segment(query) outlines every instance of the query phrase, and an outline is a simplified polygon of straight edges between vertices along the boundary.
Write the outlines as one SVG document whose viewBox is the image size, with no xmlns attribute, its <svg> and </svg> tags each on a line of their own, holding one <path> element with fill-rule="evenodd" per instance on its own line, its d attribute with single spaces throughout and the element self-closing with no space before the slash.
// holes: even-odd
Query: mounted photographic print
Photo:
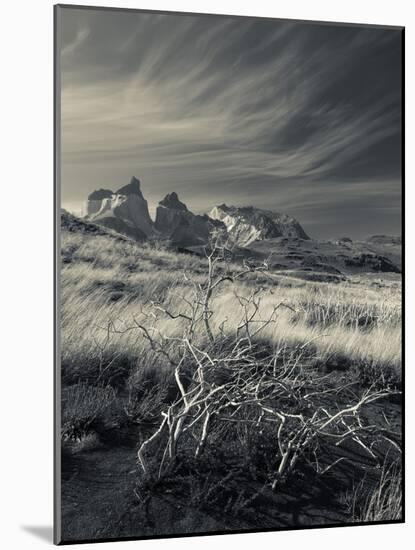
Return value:
<svg viewBox="0 0 415 550">
<path fill-rule="evenodd" d="M 402 367 L 403 28 L 217 15 L 161 12 L 63 5 L 55 7 L 55 177 L 56 215 L 55 543 L 67 543 L 403 522 Z"/>
</svg>

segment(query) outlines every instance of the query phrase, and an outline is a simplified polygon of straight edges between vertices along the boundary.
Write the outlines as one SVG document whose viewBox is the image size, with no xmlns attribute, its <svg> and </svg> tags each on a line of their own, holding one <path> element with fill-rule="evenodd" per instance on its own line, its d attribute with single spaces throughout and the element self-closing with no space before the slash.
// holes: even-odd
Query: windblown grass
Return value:
<svg viewBox="0 0 415 550">
<path fill-rule="evenodd" d="M 61 336 L 63 399 L 63 437 L 72 440 L 95 436 L 105 441 L 108 426 L 121 437 L 132 429 L 135 444 L 138 431 L 158 426 L 163 413 L 178 401 L 178 392 L 173 363 L 153 343 L 163 339 L 163 350 L 170 357 L 179 357 L 196 292 L 200 304 L 206 284 L 206 259 L 174 252 L 153 243 L 139 244 L 102 235 L 89 236 L 62 232 L 61 310 Z M 258 375 L 260 382 L 270 369 L 269 358 L 281 361 L 293 376 L 295 393 L 281 398 L 293 418 L 299 418 L 298 410 L 313 393 L 309 388 L 317 379 L 319 396 L 314 405 L 325 414 L 337 416 L 342 397 L 348 404 L 350 384 L 363 391 L 359 383 L 384 386 L 399 385 L 401 364 L 401 290 L 399 281 L 380 282 L 362 278 L 336 283 L 308 281 L 270 271 L 266 273 L 249 273 L 236 282 L 225 280 L 212 297 L 210 325 L 214 338 L 203 328 L 203 320 L 195 325 L 197 333 L 191 336 L 193 345 L 217 359 L 210 375 L 204 370 L 208 388 L 220 388 L 229 373 L 226 369 L 227 345 L 239 339 L 241 352 L 236 358 L 234 374 L 238 380 L 243 362 Z M 257 411 L 240 408 L 239 426 L 234 416 L 212 421 L 208 446 L 200 460 L 194 452 L 195 439 L 193 431 L 184 432 L 180 445 L 181 460 L 174 464 L 174 479 L 165 479 L 173 485 L 177 502 L 192 503 L 184 517 L 190 517 L 193 510 L 210 515 L 219 511 L 221 522 L 224 515 L 258 525 L 257 505 L 268 510 L 277 498 L 268 484 L 276 479 L 276 441 L 283 433 L 274 421 L 259 430 Z M 352 521 L 400 519 L 400 473 L 385 469 L 374 492 L 365 492 L 360 484 L 353 496 Z M 153 477 L 145 472 L 137 481 L 136 496 L 146 507 L 158 490 Z M 248 314 L 251 328 L 264 326 L 247 344 L 238 335 Z M 150 465 L 154 462 L 155 471 L 161 472 L 167 447 L 160 445 L 157 452 L 148 452 Z M 184 362 L 180 373 L 184 385 L 194 382 L 194 367 Z M 306 397 L 293 405 L 292 396 L 300 391 L 296 384 L 301 377 L 305 379 Z M 311 438 L 312 443 L 300 456 L 305 462 L 318 447 Z M 344 378 L 332 370 L 347 371 L 354 380 L 337 383 Z M 282 476 L 277 485 L 291 491 L 290 481 Z M 267 486 L 269 500 L 258 504 Z M 151 332 L 151 338 L 145 338 L 139 324 Z M 232 272 L 244 269 L 236 264 L 231 266 Z M 221 275 L 227 268 L 221 264 Z M 115 440 L 111 431 L 111 446 Z"/>
<path fill-rule="evenodd" d="M 63 376 L 68 383 L 97 378 L 107 381 L 112 377 L 125 380 L 137 369 L 148 375 L 150 371 L 157 370 L 159 375 L 169 367 L 148 348 L 139 330 L 133 330 L 134 323 L 148 319 L 151 300 L 162 304 L 174 312 L 187 311 L 183 298 L 191 298 L 192 287 L 184 272 L 194 283 L 203 283 L 204 258 L 177 253 L 148 244 L 138 246 L 133 242 L 115 240 L 105 236 L 88 236 L 62 232 L 62 253 L 65 260 L 62 267 L 62 354 Z M 377 286 L 347 282 L 340 284 L 309 282 L 272 273 L 268 275 L 248 274 L 243 282 L 225 284 L 213 302 L 212 328 L 232 333 L 241 322 L 243 312 L 239 297 L 248 297 L 259 285 L 263 287 L 258 320 L 267 319 L 275 306 L 281 302 L 291 308 L 281 307 L 275 321 L 261 332 L 261 341 L 272 346 L 310 346 L 320 364 L 348 367 L 368 364 L 374 372 L 385 373 L 399 383 L 401 364 L 401 306 L 400 285 L 396 283 Z M 159 318 L 156 327 L 165 334 L 181 334 L 183 320 Z M 118 329 L 109 333 L 109 323 Z"/>
<path fill-rule="evenodd" d="M 97 421 L 114 400 L 115 395 L 112 387 L 94 386 L 81 383 L 66 388 L 62 402 L 62 437 L 70 439 L 80 439 L 88 433 L 93 423 Z"/>
<path fill-rule="evenodd" d="M 394 521 L 398 521 L 402 519 L 402 506 L 403 502 L 402 485 L 402 473 L 400 468 L 395 464 L 388 466 L 384 466 L 374 489 L 369 492 L 365 488 L 363 483 L 359 484 L 351 496 L 352 517 L 355 522 Z"/>
</svg>

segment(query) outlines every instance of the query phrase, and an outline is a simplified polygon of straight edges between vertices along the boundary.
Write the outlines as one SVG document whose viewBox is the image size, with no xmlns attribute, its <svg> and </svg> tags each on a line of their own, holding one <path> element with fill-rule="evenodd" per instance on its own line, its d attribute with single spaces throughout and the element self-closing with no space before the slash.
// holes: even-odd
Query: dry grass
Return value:
<svg viewBox="0 0 415 550">
<path fill-rule="evenodd" d="M 159 377 L 167 365 L 145 345 L 140 331 L 132 330 L 118 334 L 108 334 L 109 322 L 121 330 L 132 326 L 133 319 L 142 320 L 148 312 L 150 301 L 165 303 L 173 312 L 187 309 L 182 299 L 191 296 L 192 289 L 182 274 L 187 272 L 196 283 L 203 281 L 204 259 L 160 249 L 153 245 L 137 245 L 129 242 L 115 241 L 109 237 L 69 234 L 64 232 L 62 236 L 62 254 L 65 259 L 62 269 L 62 350 L 63 377 L 70 383 L 99 376 L 105 380 L 124 378 L 137 369 L 144 373 L 156 369 Z M 309 282 L 273 274 L 272 278 L 259 274 L 252 274 L 237 285 L 224 285 L 214 300 L 212 327 L 216 330 L 234 331 L 240 323 L 243 309 L 235 294 L 248 297 L 254 288 L 263 287 L 259 314 L 259 318 L 267 319 L 275 304 L 282 301 L 293 309 L 284 308 L 279 311 L 277 321 L 266 328 L 260 336 L 273 346 L 309 345 L 321 364 L 350 366 L 363 364 L 399 381 L 401 365 L 401 305 L 400 284 L 392 283 L 381 287 L 370 284 L 353 284 L 349 282 L 338 284 Z M 175 335 L 182 332 L 181 319 L 172 320 L 164 318 L 158 321 L 158 328 L 165 334 Z"/>
<path fill-rule="evenodd" d="M 180 442 L 165 447 L 154 440 L 156 447 L 140 453 L 155 434 L 143 442 L 138 453 L 144 473 L 137 483 L 136 496 L 145 507 L 156 488 L 151 471 L 172 474 L 181 495 L 185 486 L 193 509 L 220 509 L 223 514 L 255 520 L 256 499 L 262 496 L 262 488 L 271 484 L 271 492 L 283 487 L 299 458 L 309 463 L 320 450 L 315 434 L 321 429 L 325 436 L 337 438 L 344 427 L 348 435 L 367 426 L 354 413 L 368 395 L 393 395 L 385 387 L 399 384 L 401 364 L 401 291 L 399 282 L 379 283 L 362 277 L 337 284 L 306 281 L 276 273 L 252 272 L 233 282 L 222 277 L 227 267 L 219 262 L 220 283 L 210 299 L 209 331 L 204 327 L 203 311 L 194 324 L 194 303 L 203 308 L 207 288 L 206 259 L 173 252 L 152 243 L 139 245 L 106 237 L 62 233 L 62 274 L 61 311 L 62 369 L 65 425 L 70 439 L 92 434 L 97 417 L 107 421 L 114 395 L 114 419 L 121 414 L 129 429 L 134 424 L 161 425 L 154 433 L 161 433 L 166 417 L 174 437 L 187 418 Z M 398 518 L 400 503 L 400 474 L 385 470 L 375 490 L 369 494 L 360 487 L 353 495 L 353 521 L 367 521 Z M 266 409 L 278 402 L 286 416 L 278 426 L 273 417 L 259 431 L 257 411 L 251 412 L 249 401 L 240 405 L 239 386 L 243 372 L 248 377 L 243 394 L 248 395 L 250 387 Z M 203 410 L 188 415 L 187 409 L 193 402 L 191 385 L 197 382 L 198 370 L 195 361 L 203 372 L 198 379 L 207 381 L 206 422 L 199 430 Z M 211 396 L 220 400 L 221 411 L 227 398 L 232 416 L 238 404 L 239 426 L 235 416 L 210 418 Z M 197 354 L 182 363 L 179 357 L 188 342 L 209 363 L 207 369 L 201 367 Z M 258 389 L 270 372 L 270 358 L 274 359 L 272 377 L 281 371 L 287 378 L 272 380 L 263 394 Z M 328 415 L 344 423 L 335 426 L 336 432 L 328 435 Z M 167 449 L 180 453 L 180 460 L 168 462 L 165 458 Z M 239 335 L 247 316 L 253 333 Z M 233 386 L 236 393 L 230 398 L 227 377 L 237 381 Z M 292 445 L 291 435 L 298 433 L 298 448 Z M 335 369 L 346 371 L 348 376 L 327 373 Z M 185 404 L 187 417 L 183 414 L 178 386 Z M 231 271 L 242 271 L 241 265 L 231 265 Z M 246 487 L 239 487 L 242 479 L 251 480 Z M 310 399 L 313 405 L 303 410 L 304 403 Z M 199 394 L 195 393 L 195 408 L 199 407 Z M 241 347 L 231 348 L 230 342 L 239 342 Z M 362 381 L 371 385 L 369 389 L 360 387 Z M 280 456 L 276 452 L 275 443 L 278 438 Z M 310 428 L 309 416 L 317 423 Z M 251 481 L 255 482 L 255 490 L 250 493 Z M 215 392 L 226 386 L 223 395 Z M 174 413 L 180 421 L 173 425 Z"/>
<path fill-rule="evenodd" d="M 353 519 L 356 522 L 393 521 L 397 521 L 402 520 L 402 507 L 403 503 L 402 482 L 402 471 L 397 465 L 393 464 L 389 466 L 384 466 L 374 489 L 368 492 L 363 483 L 359 484 L 350 496 L 350 506 Z"/>
<path fill-rule="evenodd" d="M 276 303 L 281 300 L 290 305 L 295 311 L 285 308 L 279 313 L 278 321 L 265 329 L 261 336 L 276 346 L 284 344 L 303 345 L 309 342 L 317 352 L 322 363 L 341 358 L 348 360 L 349 364 L 356 360 L 373 363 L 385 368 L 390 367 L 399 377 L 401 355 L 400 303 L 395 295 L 391 296 L 389 291 L 377 297 L 377 301 L 370 289 L 357 289 L 324 283 L 319 287 L 313 285 L 303 288 L 278 289 L 278 293 L 272 289 L 265 290 L 261 304 L 261 317 L 266 320 Z M 232 327 L 240 322 L 241 310 L 238 301 L 231 291 L 219 297 L 216 302 L 216 324 L 220 325 L 227 318 L 227 326 Z M 247 296 L 250 289 L 244 289 Z"/>
<path fill-rule="evenodd" d="M 62 402 L 62 437 L 65 439 L 73 439 L 78 440 L 87 435 L 93 423 L 97 421 L 111 404 L 115 397 L 113 389 L 109 387 L 97 387 L 81 383 L 66 388 Z"/>
</svg>

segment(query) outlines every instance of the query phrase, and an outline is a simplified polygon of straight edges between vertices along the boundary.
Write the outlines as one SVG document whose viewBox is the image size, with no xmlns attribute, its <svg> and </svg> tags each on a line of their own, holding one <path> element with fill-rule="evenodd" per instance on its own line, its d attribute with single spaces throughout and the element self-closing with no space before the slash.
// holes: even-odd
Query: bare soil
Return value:
<svg viewBox="0 0 415 550">
<path fill-rule="evenodd" d="M 140 474 L 136 461 L 136 445 L 133 441 L 139 436 L 136 429 L 122 435 L 121 439 L 115 441 L 111 433 L 101 435 L 99 442 L 91 447 L 74 444 L 65 446 L 62 456 L 62 511 L 63 541 L 70 542 L 95 539 L 162 536 L 233 531 L 279 529 L 324 525 L 332 525 L 350 522 L 350 507 L 347 496 L 360 481 L 369 488 L 375 484 L 380 475 L 380 464 L 358 445 L 353 443 L 345 447 L 330 446 L 322 450 L 320 467 L 323 468 L 342 456 L 343 460 L 324 475 L 319 475 L 306 463 L 301 464 L 282 487 L 273 492 L 270 487 L 263 488 L 251 480 L 246 482 L 248 489 L 261 494 L 250 507 L 239 515 L 225 513 L 226 501 L 214 507 L 196 508 L 190 504 L 179 478 L 158 488 L 155 492 L 147 509 L 143 509 L 134 492 L 137 479 Z M 399 432 L 401 427 L 401 407 L 399 402 L 371 404 L 366 410 L 366 419 Z M 385 442 L 375 448 L 379 460 L 399 460 L 399 455 L 393 445 Z"/>
</svg>

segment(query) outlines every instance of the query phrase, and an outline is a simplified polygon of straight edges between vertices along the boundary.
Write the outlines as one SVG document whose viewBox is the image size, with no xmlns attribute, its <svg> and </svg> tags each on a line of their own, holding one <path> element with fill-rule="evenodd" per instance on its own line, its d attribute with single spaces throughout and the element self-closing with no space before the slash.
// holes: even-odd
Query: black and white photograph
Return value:
<svg viewBox="0 0 415 550">
<path fill-rule="evenodd" d="M 403 522 L 403 427 L 404 379 L 402 363 L 403 99 L 404 27 L 59 5 L 55 8 L 55 212 L 56 216 L 55 543 L 69 543 L 268 531 Z"/>
</svg>

